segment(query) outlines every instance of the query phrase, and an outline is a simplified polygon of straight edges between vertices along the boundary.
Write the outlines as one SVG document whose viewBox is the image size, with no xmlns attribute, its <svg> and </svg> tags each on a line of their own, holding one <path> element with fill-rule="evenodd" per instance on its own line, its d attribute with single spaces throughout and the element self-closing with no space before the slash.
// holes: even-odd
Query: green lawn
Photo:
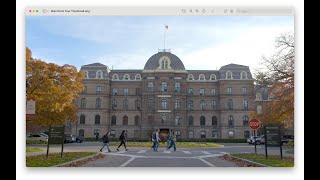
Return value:
<svg viewBox="0 0 320 180">
<path fill-rule="evenodd" d="M 263 154 L 256 154 L 258 155 L 252 154 L 232 154 L 232 156 L 238 157 L 256 162 L 267 165 L 267 166 L 276 167 L 294 167 L 294 158 L 292 157 L 283 157 L 283 160 L 281 160 L 280 156 L 276 155 L 268 155 L 268 159 L 265 158 L 267 157 Z"/>
<path fill-rule="evenodd" d="M 223 147 L 223 145 L 214 143 L 205 143 L 187 142 L 177 142 L 176 145 L 178 147 Z M 151 141 L 149 142 L 127 142 L 127 146 L 130 147 L 150 147 L 152 146 L 152 142 Z M 115 146 L 119 145 L 120 142 L 111 142 L 110 144 L 111 146 Z M 167 146 L 166 142 L 164 143 L 160 142 L 162 143 L 159 143 L 159 147 L 165 147 Z"/>
<path fill-rule="evenodd" d="M 42 150 L 43 149 L 37 148 L 33 148 L 27 147 L 26 150 L 26 152 L 41 152 Z"/>
<path fill-rule="evenodd" d="M 67 153 L 63 153 L 63 157 L 61 159 L 60 153 L 55 153 L 49 154 L 48 159 L 46 158 L 46 154 L 42 155 L 34 156 L 27 156 L 26 159 L 26 166 L 29 167 L 48 167 L 60 164 L 74 160 L 91 155 L 96 154 L 96 152 L 65 152 Z"/>
</svg>

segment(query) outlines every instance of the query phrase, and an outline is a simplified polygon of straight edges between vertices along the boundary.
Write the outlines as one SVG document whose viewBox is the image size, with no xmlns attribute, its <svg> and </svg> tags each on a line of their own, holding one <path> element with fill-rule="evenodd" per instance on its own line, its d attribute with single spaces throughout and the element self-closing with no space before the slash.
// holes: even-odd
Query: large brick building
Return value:
<svg viewBox="0 0 320 180">
<path fill-rule="evenodd" d="M 107 131 L 111 131 L 111 136 L 118 137 L 122 130 L 127 130 L 127 137 L 137 137 L 144 138 L 149 137 L 151 131 L 156 128 L 160 128 L 162 131 L 173 130 L 177 131 L 179 137 L 184 138 L 245 138 L 251 134 L 251 130 L 248 126 L 248 121 L 250 117 L 250 111 L 256 111 L 256 101 L 254 86 L 254 81 L 248 66 L 234 64 L 230 64 L 223 66 L 218 70 L 186 70 L 182 61 L 175 55 L 167 51 L 159 51 L 148 59 L 143 70 L 111 70 L 105 65 L 98 63 L 83 65 L 80 69 L 86 74 L 83 82 L 86 90 L 82 93 L 77 101 L 79 119 L 76 124 L 72 125 L 72 133 L 86 137 L 93 137 L 96 132 L 103 134 Z"/>
</svg>

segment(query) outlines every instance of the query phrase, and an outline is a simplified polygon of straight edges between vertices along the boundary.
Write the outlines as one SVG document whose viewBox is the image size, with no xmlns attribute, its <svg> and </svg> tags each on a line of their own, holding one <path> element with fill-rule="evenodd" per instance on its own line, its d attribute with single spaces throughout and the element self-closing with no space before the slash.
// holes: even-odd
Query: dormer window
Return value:
<svg viewBox="0 0 320 180">
<path fill-rule="evenodd" d="M 117 74 L 113 74 L 112 79 L 113 80 L 118 80 L 119 79 Z"/>
<path fill-rule="evenodd" d="M 103 78 L 103 74 L 101 70 L 98 70 L 96 73 L 96 78 L 102 79 Z"/>
<path fill-rule="evenodd" d="M 161 62 L 161 69 L 168 69 L 168 61 L 165 57 Z"/>
<path fill-rule="evenodd" d="M 130 78 L 131 77 L 127 74 L 125 74 L 123 78 L 123 80 L 129 80 Z"/>
<path fill-rule="evenodd" d="M 88 71 L 84 70 L 86 71 L 82 71 L 84 72 L 84 78 L 87 79 L 89 78 L 89 74 Z"/>
<path fill-rule="evenodd" d="M 215 74 L 211 74 L 210 76 L 210 80 L 216 80 L 216 75 Z"/>
<path fill-rule="evenodd" d="M 194 80 L 194 76 L 191 74 L 188 75 L 188 80 Z"/>
<path fill-rule="evenodd" d="M 202 74 L 199 75 L 199 80 L 203 81 L 204 79 L 205 81 L 205 76 Z"/>
<path fill-rule="evenodd" d="M 226 79 L 233 79 L 232 72 L 228 71 L 226 73 Z"/>
<path fill-rule="evenodd" d="M 140 74 L 136 74 L 135 76 L 135 80 L 141 80 L 141 75 Z"/>
<path fill-rule="evenodd" d="M 247 79 L 247 73 L 244 71 L 242 71 L 241 74 L 241 79 Z"/>
</svg>

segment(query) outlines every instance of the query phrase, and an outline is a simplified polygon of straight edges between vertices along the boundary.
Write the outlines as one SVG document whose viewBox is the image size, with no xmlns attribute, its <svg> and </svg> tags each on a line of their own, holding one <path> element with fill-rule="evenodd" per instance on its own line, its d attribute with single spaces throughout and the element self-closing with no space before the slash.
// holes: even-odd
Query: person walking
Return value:
<svg viewBox="0 0 320 180">
<path fill-rule="evenodd" d="M 167 151 L 169 147 L 171 142 L 171 132 L 170 130 L 167 136 L 166 135 L 167 147 Z"/>
<path fill-rule="evenodd" d="M 157 131 L 153 131 L 151 135 L 151 139 L 152 143 L 151 149 L 153 149 L 155 145 L 155 140 L 154 142 L 155 137 L 154 139 L 156 132 Z"/>
<path fill-rule="evenodd" d="M 174 130 L 172 133 L 170 144 L 170 146 L 168 148 L 169 151 L 173 145 L 174 151 L 176 151 L 176 134 Z"/>
<path fill-rule="evenodd" d="M 99 133 L 97 132 L 96 131 L 95 138 L 95 142 L 97 142 L 99 137 Z"/>
<path fill-rule="evenodd" d="M 108 150 L 108 152 L 112 152 L 111 151 L 109 148 L 109 138 L 110 132 L 108 132 L 102 137 L 103 141 L 104 144 L 100 150 L 101 153 L 103 149 L 105 146 L 106 146 Z"/>
<path fill-rule="evenodd" d="M 121 140 L 119 147 L 118 145 L 117 151 L 119 151 L 120 146 L 123 145 L 124 145 L 126 152 L 128 150 L 126 146 L 125 139 L 126 139 L 125 135 L 125 131 L 124 129 L 119 137 L 120 142 Z"/>
<path fill-rule="evenodd" d="M 159 129 L 157 129 L 154 137 L 154 144 L 155 142 L 153 149 L 155 151 L 159 150 L 158 149 L 159 141 L 160 141 L 159 134 Z"/>
</svg>

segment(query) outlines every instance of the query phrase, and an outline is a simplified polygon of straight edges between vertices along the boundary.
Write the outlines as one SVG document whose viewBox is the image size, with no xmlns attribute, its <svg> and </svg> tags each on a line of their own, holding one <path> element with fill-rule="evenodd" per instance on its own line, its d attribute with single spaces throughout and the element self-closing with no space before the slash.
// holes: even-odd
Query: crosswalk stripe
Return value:
<svg viewBox="0 0 320 180">
<path fill-rule="evenodd" d="M 146 153 L 146 150 L 139 150 L 141 151 L 136 152 L 140 154 L 141 153 Z"/>
<path fill-rule="evenodd" d="M 186 154 L 193 154 L 189 151 L 182 151 Z"/>
<path fill-rule="evenodd" d="M 167 150 L 163 151 L 163 153 L 171 153 L 171 151 L 165 151 Z"/>
<path fill-rule="evenodd" d="M 118 151 L 120 152 L 115 152 L 118 154 L 125 153 L 127 151 Z"/>
<path fill-rule="evenodd" d="M 210 153 L 206 151 L 200 151 L 203 153 L 209 155 Z"/>
</svg>

